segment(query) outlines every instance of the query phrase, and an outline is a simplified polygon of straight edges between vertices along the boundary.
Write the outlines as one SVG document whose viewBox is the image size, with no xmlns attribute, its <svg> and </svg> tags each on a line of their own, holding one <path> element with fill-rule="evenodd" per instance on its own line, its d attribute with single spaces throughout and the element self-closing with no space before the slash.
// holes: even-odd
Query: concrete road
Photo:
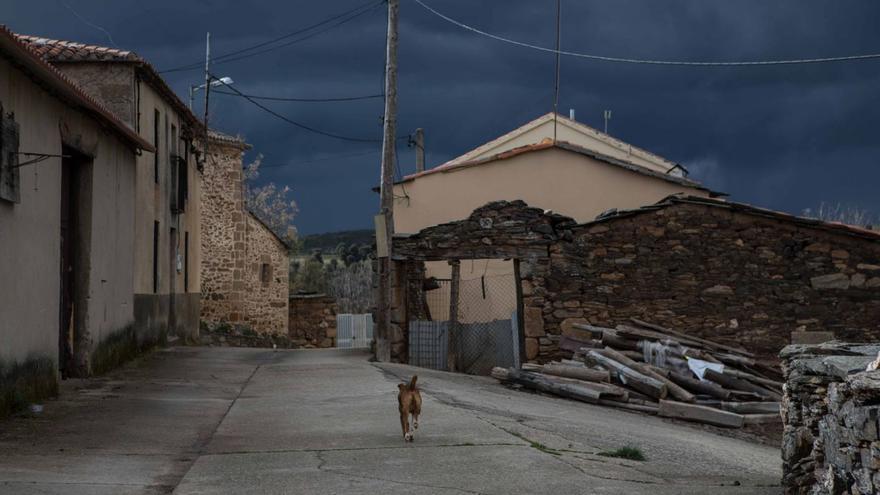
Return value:
<svg viewBox="0 0 880 495">
<path fill-rule="evenodd" d="M 330 494 L 479 493 L 504 495 L 520 493 L 673 494 L 779 494 L 780 459 L 778 450 L 648 416 L 508 390 L 489 378 L 449 374 L 399 365 L 372 365 L 364 353 L 335 350 L 276 351 L 245 349 L 180 347 L 159 351 L 104 378 L 64 384 L 62 398 L 47 403 L 43 414 L 0 421 L 0 493 L 29 494 Z M 397 413 L 396 384 L 417 371 L 424 399 L 422 420 L 414 444 L 403 443 Z M 596 455 L 623 446 L 638 446 L 648 458 L 644 463 Z"/>
</svg>

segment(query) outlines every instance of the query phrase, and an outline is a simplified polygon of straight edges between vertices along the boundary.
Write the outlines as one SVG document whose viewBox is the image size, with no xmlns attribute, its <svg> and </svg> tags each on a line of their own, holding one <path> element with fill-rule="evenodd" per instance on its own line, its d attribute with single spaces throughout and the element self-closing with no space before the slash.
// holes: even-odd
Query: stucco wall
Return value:
<svg viewBox="0 0 880 495">
<path fill-rule="evenodd" d="M 559 116 L 555 128 L 556 140 L 570 143 L 590 149 L 602 154 L 643 166 L 664 173 L 675 165 L 656 155 L 618 140 L 612 137 L 572 120 Z M 544 140 L 554 138 L 554 121 L 549 114 L 540 118 L 543 122 L 527 131 L 502 139 L 493 146 L 477 149 L 453 160 L 448 163 L 459 163 L 464 161 L 489 157 L 502 152 L 523 146 L 540 143 Z"/>
<path fill-rule="evenodd" d="M 88 245 L 89 273 L 88 310 L 86 316 L 90 352 L 108 335 L 133 323 L 132 277 L 134 230 L 134 152 L 92 119 L 70 108 L 44 90 L 4 59 L 0 59 L 0 100 L 6 112 L 13 112 L 20 127 L 20 150 L 61 155 L 63 143 L 72 146 L 92 157 L 91 178 L 92 197 L 90 219 L 92 231 Z M 21 202 L 17 204 L 0 201 L 0 242 L 3 246 L 0 262 L 0 341 L 0 359 L 8 363 L 34 356 L 48 356 L 57 362 L 59 331 L 61 158 L 54 158 L 21 168 Z"/>
<path fill-rule="evenodd" d="M 185 132 L 185 122 L 174 107 L 149 84 L 141 79 L 136 64 L 109 62 L 67 62 L 56 64 L 58 68 L 147 140 L 157 146 L 157 154 L 146 152 L 137 157 L 136 184 L 135 236 L 133 274 L 138 336 L 143 341 L 161 341 L 168 333 L 194 337 L 198 328 L 198 296 L 200 289 L 200 210 L 201 173 L 197 172 L 196 161 L 191 155 L 187 169 L 189 198 L 184 213 L 173 214 L 170 207 L 172 191 L 171 144 L 172 126 L 177 130 L 177 153 L 185 153 L 180 139 Z M 153 258 L 154 224 L 159 221 L 157 287 L 154 291 Z M 159 111 L 159 140 L 154 139 L 155 110 Z M 156 180 L 155 155 L 159 155 L 158 180 Z M 189 244 L 188 257 L 185 252 L 187 235 Z"/>
<path fill-rule="evenodd" d="M 395 233 L 413 233 L 430 226 L 465 218 L 475 209 L 491 201 L 500 200 L 523 200 L 530 205 L 563 214 L 581 222 L 593 220 L 599 213 L 612 208 L 622 209 L 635 208 L 656 202 L 672 194 L 681 193 L 704 196 L 704 192 L 609 165 L 576 153 L 555 148 L 549 148 L 478 166 L 461 168 L 447 173 L 435 173 L 395 186 Z"/>
</svg>

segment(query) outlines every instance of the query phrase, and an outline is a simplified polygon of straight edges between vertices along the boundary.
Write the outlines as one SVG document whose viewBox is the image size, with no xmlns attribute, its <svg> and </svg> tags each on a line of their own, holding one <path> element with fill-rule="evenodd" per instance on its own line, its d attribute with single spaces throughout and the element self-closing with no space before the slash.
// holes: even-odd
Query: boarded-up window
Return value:
<svg viewBox="0 0 880 495">
<path fill-rule="evenodd" d="M 266 262 L 261 265 L 260 278 L 263 287 L 268 287 L 270 283 L 272 276 L 272 266 Z"/>
<path fill-rule="evenodd" d="M 20 202 L 20 196 L 19 159 L 19 127 L 12 113 L 5 114 L 0 106 L 0 199 L 17 203 Z"/>
</svg>

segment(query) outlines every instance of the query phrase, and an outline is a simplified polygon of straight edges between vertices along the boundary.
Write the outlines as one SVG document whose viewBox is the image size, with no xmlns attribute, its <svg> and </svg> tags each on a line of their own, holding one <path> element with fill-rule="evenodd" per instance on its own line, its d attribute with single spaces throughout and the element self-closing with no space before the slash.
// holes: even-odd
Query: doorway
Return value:
<svg viewBox="0 0 880 495">
<path fill-rule="evenodd" d="M 62 378 L 85 376 L 88 372 L 87 323 L 88 319 L 89 263 L 90 222 L 91 214 L 91 158 L 69 147 L 63 147 L 62 153 L 60 207 L 60 256 L 59 355 L 59 368 Z"/>
</svg>

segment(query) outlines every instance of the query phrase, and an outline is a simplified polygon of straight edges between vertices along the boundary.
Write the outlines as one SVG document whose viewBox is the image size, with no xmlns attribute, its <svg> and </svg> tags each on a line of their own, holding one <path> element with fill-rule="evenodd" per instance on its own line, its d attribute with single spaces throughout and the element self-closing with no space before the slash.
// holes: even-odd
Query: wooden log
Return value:
<svg viewBox="0 0 880 495">
<path fill-rule="evenodd" d="M 544 374 L 572 378 L 585 381 L 594 382 L 610 382 L 610 375 L 608 371 L 591 369 L 584 366 L 579 367 L 562 365 L 548 365 L 543 366 L 539 371 Z"/>
<path fill-rule="evenodd" d="M 700 342 L 706 345 L 736 353 L 750 357 L 754 357 L 754 355 L 744 349 L 732 346 L 722 344 L 695 336 L 686 334 L 664 327 L 646 322 L 632 317 L 630 320 L 637 325 L 672 335 Z"/>
<path fill-rule="evenodd" d="M 593 347 L 592 341 L 588 340 L 579 339 L 565 335 L 561 335 L 559 343 L 559 349 L 571 352 L 576 352 L 580 349 L 584 347 Z"/>
<path fill-rule="evenodd" d="M 744 419 L 744 424 L 748 425 L 755 424 L 782 423 L 782 419 L 781 414 L 778 413 L 774 414 L 747 414 L 743 415 Z"/>
<path fill-rule="evenodd" d="M 658 410 L 658 407 L 645 404 L 640 404 L 624 402 L 617 402 L 604 399 L 599 399 L 598 404 L 606 406 L 615 407 L 623 409 L 647 413 L 653 414 L 657 414 Z"/>
<path fill-rule="evenodd" d="M 601 339 L 604 333 L 609 331 L 613 331 L 613 329 L 602 327 L 592 325 L 583 323 L 573 323 L 571 326 L 576 329 L 587 331 L 591 333 L 595 337 L 593 338 Z"/>
<path fill-rule="evenodd" d="M 662 382 L 654 377 L 648 376 L 605 355 L 596 350 L 591 350 L 587 353 L 589 358 L 617 375 L 627 386 L 643 393 L 657 399 L 661 399 L 666 397 L 668 392 L 666 385 Z"/>
<path fill-rule="evenodd" d="M 782 398 L 780 394 L 749 382 L 723 373 L 719 373 L 711 369 L 706 369 L 704 373 L 704 378 L 712 381 L 725 387 L 725 388 L 754 393 L 764 397 L 779 401 Z"/>
<path fill-rule="evenodd" d="M 585 381 L 576 379 L 538 373 L 536 375 L 541 379 L 555 383 L 561 384 L 572 385 L 583 387 L 599 392 L 603 398 L 620 401 L 625 401 L 629 400 L 630 390 L 610 383 L 602 383 Z"/>
<path fill-rule="evenodd" d="M 720 404 L 720 408 L 724 410 L 741 414 L 774 414 L 779 415 L 780 411 L 780 402 L 726 402 L 722 401 Z"/>
<path fill-rule="evenodd" d="M 534 390 L 571 399 L 589 403 L 597 403 L 601 396 L 601 392 L 592 388 L 568 384 L 560 384 L 544 378 L 537 374 L 518 370 L 511 368 L 507 369 L 496 367 L 492 370 L 491 375 L 495 378 L 505 382 L 515 383 Z"/>
<path fill-rule="evenodd" d="M 634 340 L 626 339 L 620 336 L 615 332 L 606 332 L 602 337 L 601 342 L 603 346 L 610 347 L 617 349 L 637 351 L 640 350 L 638 341 Z"/>
<path fill-rule="evenodd" d="M 783 383 L 749 373 L 732 369 L 729 367 L 724 367 L 723 373 L 731 376 L 753 382 L 762 385 L 771 390 L 781 392 Z"/>
<path fill-rule="evenodd" d="M 670 380 L 690 391 L 696 393 L 705 394 L 719 399 L 726 400 L 730 398 L 731 392 L 714 383 L 706 381 L 701 381 L 695 378 L 672 371 L 669 375 Z"/>
<path fill-rule="evenodd" d="M 656 379 L 665 384 L 669 394 L 679 400 L 686 402 L 692 402 L 696 399 L 693 395 L 664 376 L 656 372 L 653 367 L 645 363 L 638 363 L 621 353 L 606 347 L 604 350 L 597 351 L 645 375 Z"/>
<path fill-rule="evenodd" d="M 743 402 L 757 402 L 768 401 L 768 397 L 766 395 L 758 394 L 754 392 L 749 392 L 737 390 L 730 390 L 730 401 Z"/>
<path fill-rule="evenodd" d="M 661 400 L 659 403 L 658 416 L 680 419 L 719 426 L 734 428 L 741 428 L 744 423 L 744 419 L 742 415 L 713 408 L 694 404 L 690 404 L 666 400 Z"/>
</svg>

